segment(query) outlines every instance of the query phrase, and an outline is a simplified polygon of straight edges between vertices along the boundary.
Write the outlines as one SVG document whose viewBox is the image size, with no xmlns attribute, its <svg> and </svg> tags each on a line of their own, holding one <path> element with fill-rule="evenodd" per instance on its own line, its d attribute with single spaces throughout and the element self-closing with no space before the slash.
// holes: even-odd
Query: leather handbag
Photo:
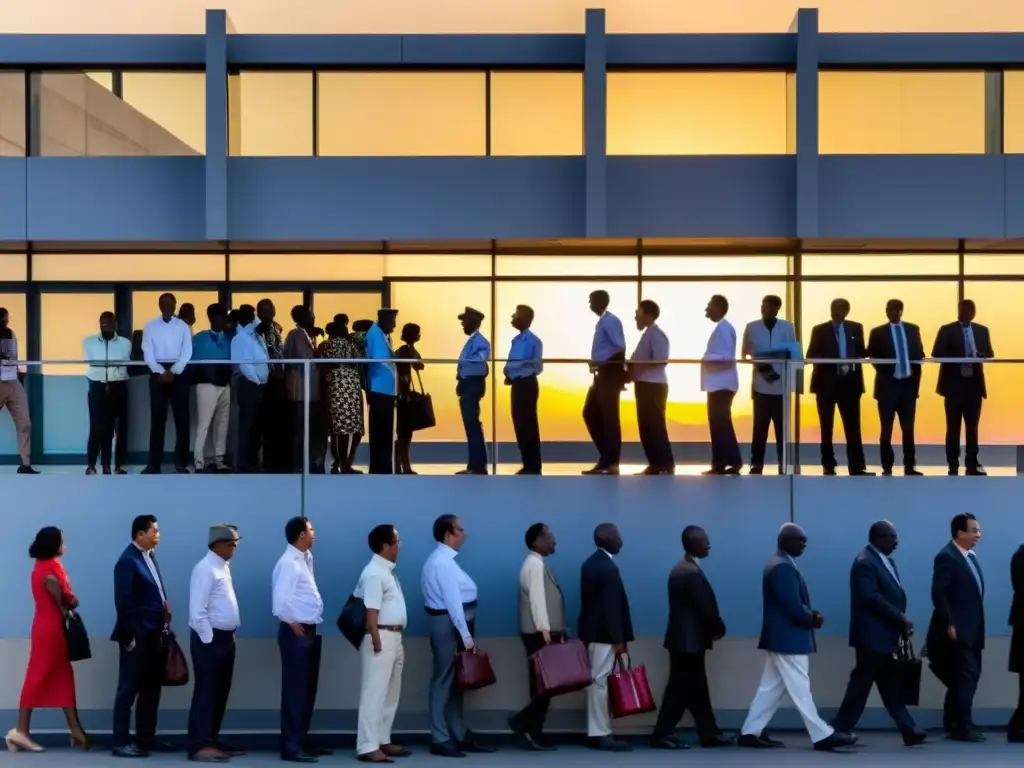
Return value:
<svg viewBox="0 0 1024 768">
<path fill-rule="evenodd" d="M 456 656 L 456 665 L 455 686 L 462 691 L 472 691 L 484 688 L 496 683 L 496 677 L 488 655 L 484 652 L 474 649 L 458 652 Z"/>
<path fill-rule="evenodd" d="M 644 665 L 633 667 L 628 657 L 620 657 L 616 660 L 613 672 L 608 679 L 608 695 L 611 718 L 616 719 L 655 711 L 656 708 Z"/>
<path fill-rule="evenodd" d="M 366 633 L 366 620 L 367 614 L 364 600 L 353 595 L 349 596 L 337 620 L 337 625 L 341 633 L 358 651 Z"/>
<path fill-rule="evenodd" d="M 91 659 L 92 655 L 88 634 L 83 621 L 78 613 L 69 609 L 65 614 L 63 620 L 63 625 L 69 661 L 74 662 Z"/>
<path fill-rule="evenodd" d="M 593 683 L 585 646 L 582 642 L 576 639 L 568 639 L 563 642 L 553 642 L 541 648 L 531 656 L 535 684 L 538 695 L 556 696 L 584 689 Z"/>
<path fill-rule="evenodd" d="M 189 669 L 183 653 L 173 633 L 169 629 L 164 632 L 162 639 L 162 644 L 167 654 L 164 671 L 162 685 L 166 687 L 178 687 L 187 685 L 189 681 Z"/>
<path fill-rule="evenodd" d="M 411 385 L 408 394 L 399 399 L 397 406 L 400 414 L 400 419 L 405 427 L 414 432 L 430 428 L 436 426 L 436 420 L 431 396 L 425 392 L 419 371 L 415 371 L 416 379 L 419 384 L 420 391 L 416 391 Z"/>
<path fill-rule="evenodd" d="M 893 665 L 893 676 L 897 682 L 897 687 L 902 703 L 909 706 L 919 706 L 922 672 L 922 661 L 915 656 L 912 644 L 909 638 L 901 637 L 898 651 L 894 654 Z"/>
</svg>

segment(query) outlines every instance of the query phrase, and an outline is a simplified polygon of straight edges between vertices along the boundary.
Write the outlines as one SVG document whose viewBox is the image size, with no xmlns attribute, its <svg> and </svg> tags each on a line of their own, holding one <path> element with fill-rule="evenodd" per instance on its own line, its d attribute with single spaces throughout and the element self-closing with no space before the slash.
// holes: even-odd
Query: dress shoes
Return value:
<svg viewBox="0 0 1024 768">
<path fill-rule="evenodd" d="M 927 734 L 922 731 L 913 731 L 903 735 L 903 742 L 906 747 L 913 747 L 924 743 L 927 739 Z"/>
<path fill-rule="evenodd" d="M 904 469 L 904 476 L 923 476 L 924 473 L 912 467 L 908 467 Z"/>
<path fill-rule="evenodd" d="M 875 472 L 870 471 L 863 469 L 857 470 L 849 472 L 849 476 L 875 476 Z"/>
<path fill-rule="evenodd" d="M 831 735 L 814 743 L 813 748 L 816 751 L 831 751 L 835 749 L 852 746 L 858 740 L 854 736 L 836 731 Z"/>
<path fill-rule="evenodd" d="M 629 752 L 633 750 L 627 742 L 617 739 L 611 735 L 593 738 L 588 738 L 587 745 L 590 749 L 601 751 L 614 752 Z"/>
<path fill-rule="evenodd" d="M 731 738 L 719 734 L 712 737 L 700 740 L 700 746 L 703 748 L 718 748 L 735 746 L 735 741 Z"/>
<path fill-rule="evenodd" d="M 1024 731 L 1020 730 L 1008 730 L 1007 735 L 1007 743 L 1024 743 Z"/>
<path fill-rule="evenodd" d="M 456 745 L 457 749 L 465 753 L 488 754 L 498 752 L 497 748 L 482 745 L 478 740 L 475 734 L 471 732 L 467 732 L 465 740 L 456 741 Z"/>
<path fill-rule="evenodd" d="M 974 468 L 968 468 L 965 474 L 968 476 L 987 476 L 987 471 L 980 465 Z"/>
<path fill-rule="evenodd" d="M 742 747 L 759 749 L 778 748 L 784 747 L 783 743 L 771 739 L 763 734 L 759 735 L 751 734 L 740 734 L 736 742 L 737 746 Z"/>
<path fill-rule="evenodd" d="M 315 763 L 319 762 L 319 758 L 304 751 L 300 751 L 295 753 L 282 753 L 281 756 L 282 761 L 300 763 Z"/>
<path fill-rule="evenodd" d="M 462 758 L 466 757 L 466 753 L 458 749 L 454 743 L 449 741 L 441 743 L 432 743 L 429 748 L 429 753 L 432 755 L 453 758 Z"/>
<path fill-rule="evenodd" d="M 150 753 L 133 744 L 123 746 L 113 748 L 112 755 L 119 758 L 140 758 L 149 757 Z"/>
<path fill-rule="evenodd" d="M 178 748 L 167 742 L 156 740 L 152 742 L 146 742 L 139 744 L 139 747 L 146 752 L 167 753 L 172 753 L 178 751 Z"/>
<path fill-rule="evenodd" d="M 619 466 L 603 467 L 596 466 L 589 470 L 585 470 L 580 474 L 587 475 L 616 476 L 620 474 Z"/>
<path fill-rule="evenodd" d="M 246 750 L 240 748 L 240 747 L 224 742 L 219 741 L 215 743 L 216 749 L 230 757 L 239 757 L 247 754 Z"/>
<path fill-rule="evenodd" d="M 317 757 L 323 757 L 333 755 L 333 750 L 318 747 L 311 744 L 305 744 L 301 746 L 301 751 L 307 754 Z"/>
<path fill-rule="evenodd" d="M 690 748 L 689 745 L 681 741 L 676 736 L 668 736 L 666 737 L 652 738 L 648 744 L 652 749 L 669 750 L 685 750 Z"/>
<path fill-rule="evenodd" d="M 957 729 L 950 732 L 947 736 L 947 740 L 972 743 L 980 743 L 986 741 L 985 737 L 981 732 L 973 728 L 964 730 Z"/>
<path fill-rule="evenodd" d="M 553 746 L 542 744 L 536 735 L 525 730 L 513 716 L 508 721 L 508 725 L 518 741 L 521 748 L 528 751 L 553 751 L 557 748 Z"/>
</svg>

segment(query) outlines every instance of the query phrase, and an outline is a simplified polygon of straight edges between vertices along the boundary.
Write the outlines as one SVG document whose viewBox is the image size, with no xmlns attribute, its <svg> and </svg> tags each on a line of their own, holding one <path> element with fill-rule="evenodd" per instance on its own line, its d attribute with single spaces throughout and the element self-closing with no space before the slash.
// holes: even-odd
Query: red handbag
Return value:
<svg viewBox="0 0 1024 768">
<path fill-rule="evenodd" d="M 608 693 L 610 712 L 612 719 L 653 712 L 656 708 L 644 665 L 633 667 L 627 656 L 625 663 L 621 656 L 616 660 L 613 672 L 608 679 Z"/>
<path fill-rule="evenodd" d="M 536 689 L 539 695 L 555 696 L 584 689 L 593 683 L 585 646 L 578 639 L 568 639 L 563 642 L 556 642 L 543 646 L 531 656 Z"/>
<path fill-rule="evenodd" d="M 174 687 L 187 685 L 189 681 L 189 669 L 183 653 L 173 634 L 167 631 L 162 639 L 167 655 L 163 674 L 162 685 L 166 687 Z"/>
<path fill-rule="evenodd" d="M 475 650 L 457 652 L 456 660 L 455 686 L 462 691 L 472 691 L 484 688 L 496 683 L 496 677 L 487 653 Z"/>
</svg>

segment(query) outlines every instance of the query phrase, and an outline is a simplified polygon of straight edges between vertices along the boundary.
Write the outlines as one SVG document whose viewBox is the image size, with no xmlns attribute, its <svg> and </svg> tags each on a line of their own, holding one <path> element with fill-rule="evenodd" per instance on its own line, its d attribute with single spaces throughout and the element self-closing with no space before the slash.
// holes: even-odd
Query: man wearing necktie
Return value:
<svg viewBox="0 0 1024 768">
<path fill-rule="evenodd" d="M 973 700 L 981 673 L 982 651 L 985 645 L 984 594 L 986 584 L 974 550 L 980 538 L 980 526 L 973 514 L 963 513 L 953 516 L 950 527 L 952 539 L 935 557 L 931 593 L 934 608 L 927 636 L 928 657 L 932 671 L 947 689 L 944 704 L 943 726 L 952 740 L 975 742 L 985 741 L 972 719 Z"/>
<path fill-rule="evenodd" d="M 939 373 L 937 391 L 944 399 L 946 422 L 946 456 L 950 475 L 957 475 L 959 470 L 961 421 L 965 425 L 966 439 L 965 463 L 967 475 L 982 476 L 987 475 L 978 458 L 978 435 L 982 403 L 987 394 L 983 364 L 979 363 L 941 363 Z M 973 322 L 977 310 L 972 300 L 962 300 L 958 307 L 958 321 L 940 327 L 931 355 L 936 358 L 994 358 L 988 327 Z"/>
<path fill-rule="evenodd" d="M 880 450 L 883 475 L 891 475 L 895 458 L 892 446 L 892 433 L 895 420 L 898 416 L 902 433 L 904 474 L 908 476 L 921 475 L 915 468 L 916 459 L 914 433 L 917 400 L 920 388 L 921 364 L 924 355 L 919 326 L 902 321 L 903 303 L 898 299 L 890 299 L 886 305 L 887 323 L 872 329 L 866 351 L 870 358 L 896 360 L 895 364 L 889 363 L 874 363 L 876 373 L 874 396 L 877 402 L 880 420 Z"/>
</svg>

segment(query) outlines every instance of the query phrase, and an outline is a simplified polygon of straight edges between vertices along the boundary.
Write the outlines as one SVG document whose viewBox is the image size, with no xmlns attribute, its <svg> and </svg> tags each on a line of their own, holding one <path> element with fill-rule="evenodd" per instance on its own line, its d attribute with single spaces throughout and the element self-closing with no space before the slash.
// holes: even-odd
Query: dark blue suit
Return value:
<svg viewBox="0 0 1024 768">
<path fill-rule="evenodd" d="M 116 620 L 110 639 L 119 644 L 119 676 L 113 711 L 113 747 L 124 747 L 130 743 L 131 706 L 136 705 L 136 743 L 143 749 L 155 743 L 157 719 L 166 654 L 162 639 L 166 615 L 160 588 L 154 579 L 141 550 L 131 543 L 117 561 L 114 571 L 114 589 Z"/>
<path fill-rule="evenodd" d="M 763 622 L 758 648 L 770 652 L 789 655 L 808 655 L 816 652 L 812 612 L 806 583 L 787 554 L 780 551 L 769 559 L 764 569 L 762 582 L 763 602 Z"/>
</svg>

